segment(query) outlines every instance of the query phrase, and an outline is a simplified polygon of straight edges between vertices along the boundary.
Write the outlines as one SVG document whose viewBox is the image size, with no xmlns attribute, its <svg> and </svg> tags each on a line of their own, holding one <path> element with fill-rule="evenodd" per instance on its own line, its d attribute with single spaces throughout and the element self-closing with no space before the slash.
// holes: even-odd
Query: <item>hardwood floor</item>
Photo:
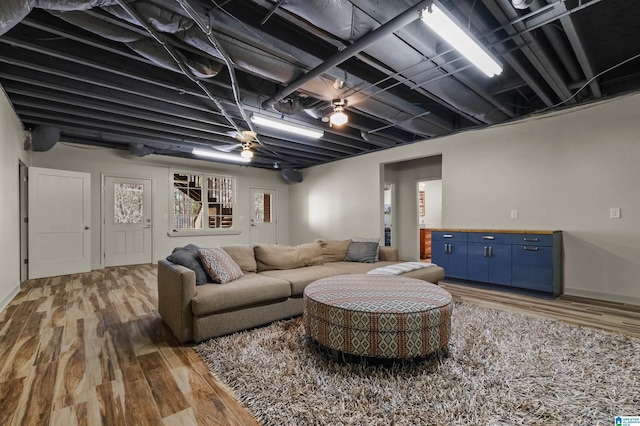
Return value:
<svg viewBox="0 0 640 426">
<path fill-rule="evenodd" d="M 219 383 L 189 345 L 179 344 L 157 314 L 156 265 L 107 268 L 89 273 L 27 281 L 12 302 L 0 315 L 0 425 L 254 425 L 258 424 L 237 401 L 224 385 Z M 546 317 L 640 337 L 640 307 L 568 297 L 547 300 L 447 283 L 442 283 L 456 298 L 494 308 Z"/>
<path fill-rule="evenodd" d="M 207 367 L 189 346 L 180 344 L 162 322 L 157 313 L 156 265 L 142 265 L 133 267 L 114 267 L 89 273 L 27 281 L 13 301 L 0 315 L 0 425 L 236 425 L 254 425 L 258 424 L 209 371 Z"/>
<path fill-rule="evenodd" d="M 455 299 L 460 299 L 472 303 L 492 308 L 539 317 L 556 319 L 567 323 L 601 329 L 612 332 L 617 332 L 640 339 L 640 306 L 620 303 L 600 301 L 577 297 L 563 295 L 554 299 L 549 299 L 491 289 L 483 289 L 477 286 L 471 286 L 450 281 L 440 282 L 441 286 L 449 291 Z"/>
</svg>

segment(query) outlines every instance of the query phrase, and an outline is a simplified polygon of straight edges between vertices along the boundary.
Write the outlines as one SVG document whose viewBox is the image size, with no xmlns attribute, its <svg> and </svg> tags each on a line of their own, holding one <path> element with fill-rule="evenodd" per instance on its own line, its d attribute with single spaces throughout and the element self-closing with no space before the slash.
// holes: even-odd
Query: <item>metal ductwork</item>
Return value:
<svg viewBox="0 0 640 426">
<path fill-rule="evenodd" d="M 130 143 L 129 146 L 129 152 L 135 156 L 139 157 L 143 157 L 156 152 L 156 148 L 140 143 Z"/>
<path fill-rule="evenodd" d="M 33 128 L 31 136 L 31 149 L 34 151 L 48 151 L 59 141 L 60 137 L 60 129 L 54 127 L 38 125 Z"/>
<path fill-rule="evenodd" d="M 449 14 L 505 65 L 503 74 L 490 80 L 419 19 L 419 10 L 431 4 L 431 0 L 386 2 L 374 0 L 286 0 L 238 0 L 223 4 L 202 0 L 4 0 L 0 6 L 0 83 L 26 128 L 34 128 L 39 150 L 54 145 L 55 128 L 61 129 L 63 140 L 127 150 L 134 155 L 162 154 L 190 157 L 191 147 L 237 149 L 233 135 L 253 130 L 249 114 L 262 111 L 273 117 L 325 130 L 319 141 L 282 133 L 277 130 L 260 128 L 255 140 L 256 155 L 251 165 L 296 170 L 334 160 L 510 120 L 544 109 L 614 94 L 634 86 L 634 57 L 627 54 L 637 37 L 636 24 L 640 6 L 616 0 L 603 7 L 604 1 L 552 2 L 541 0 L 461 0 L 439 1 Z M 608 43 L 585 33 L 605 16 L 607 28 L 624 26 L 621 43 Z M 348 122 L 341 127 L 326 125 L 332 99 L 347 99 Z M 599 58 L 590 52 L 600 45 Z M 626 51 L 626 57 L 612 50 Z M 605 81 L 604 72 L 613 74 Z"/>
</svg>

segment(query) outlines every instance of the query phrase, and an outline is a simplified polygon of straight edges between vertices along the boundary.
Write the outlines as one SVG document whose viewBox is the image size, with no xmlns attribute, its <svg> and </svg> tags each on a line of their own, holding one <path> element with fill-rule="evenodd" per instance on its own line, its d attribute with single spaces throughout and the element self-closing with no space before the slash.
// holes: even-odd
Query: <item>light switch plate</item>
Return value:
<svg viewBox="0 0 640 426">
<path fill-rule="evenodd" d="M 511 218 L 514 219 L 518 219 L 519 215 L 519 214 L 518 210 L 511 210 Z"/>
<path fill-rule="evenodd" d="M 621 209 L 619 208 L 611 208 L 610 211 L 610 218 L 613 219 L 620 219 L 621 217 Z"/>
</svg>

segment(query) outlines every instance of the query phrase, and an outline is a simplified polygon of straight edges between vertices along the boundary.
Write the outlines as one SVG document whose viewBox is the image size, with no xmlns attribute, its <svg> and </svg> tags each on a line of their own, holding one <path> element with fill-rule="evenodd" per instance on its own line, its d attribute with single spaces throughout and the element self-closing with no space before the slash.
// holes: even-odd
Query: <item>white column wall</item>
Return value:
<svg viewBox="0 0 640 426">
<path fill-rule="evenodd" d="M 493 229 L 561 230 L 564 234 L 564 292 L 568 294 L 640 304 L 640 105 L 640 93 L 481 130 L 466 132 L 348 159 L 305 170 L 305 180 L 291 189 L 291 210 L 300 214 L 291 215 L 293 242 L 309 241 L 314 238 L 348 238 L 355 235 L 381 235 L 381 185 L 383 164 L 442 154 L 443 227 Z M 410 227 L 401 227 L 396 221 L 397 243 L 401 253 L 409 253 L 415 248 L 415 212 Z M 609 219 L 610 207 L 622 208 L 622 219 Z M 510 219 L 510 211 L 519 210 L 519 219 Z M 392 179 L 398 182 L 402 173 L 396 170 Z M 409 220 L 396 215 L 395 220 Z M 408 191 L 404 186 L 398 192 Z"/>
</svg>

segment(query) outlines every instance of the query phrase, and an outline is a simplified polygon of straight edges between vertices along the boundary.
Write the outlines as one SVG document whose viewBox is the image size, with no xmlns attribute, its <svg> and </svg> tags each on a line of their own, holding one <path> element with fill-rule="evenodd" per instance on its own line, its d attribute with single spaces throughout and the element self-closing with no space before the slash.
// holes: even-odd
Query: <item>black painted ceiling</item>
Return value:
<svg viewBox="0 0 640 426">
<path fill-rule="evenodd" d="M 4 0 L 0 8 L 0 82 L 26 128 L 33 131 L 33 150 L 46 150 L 52 134 L 64 142 L 116 148 L 141 156 L 153 154 L 192 157 L 191 148 L 212 148 L 237 154 L 241 149 L 233 135 L 245 130 L 257 131 L 257 138 L 251 143 L 255 156 L 250 166 L 264 168 L 280 167 L 298 169 L 474 128 L 498 124 L 527 115 L 575 105 L 638 90 L 640 83 L 640 2 L 620 0 L 513 0 L 529 7 L 518 10 L 510 0 L 444 0 L 440 3 L 503 64 L 503 73 L 490 79 L 464 60 L 408 9 L 429 1 L 323 0 L 230 0 L 224 1 L 180 0 Z M 324 136 L 318 141 L 257 127 L 249 119 L 254 112 L 324 130 Z M 331 128 L 326 120 L 335 98 L 347 99 L 348 125 Z M 363 47 L 361 39 L 400 15 L 407 19 L 394 31 Z"/>
</svg>

